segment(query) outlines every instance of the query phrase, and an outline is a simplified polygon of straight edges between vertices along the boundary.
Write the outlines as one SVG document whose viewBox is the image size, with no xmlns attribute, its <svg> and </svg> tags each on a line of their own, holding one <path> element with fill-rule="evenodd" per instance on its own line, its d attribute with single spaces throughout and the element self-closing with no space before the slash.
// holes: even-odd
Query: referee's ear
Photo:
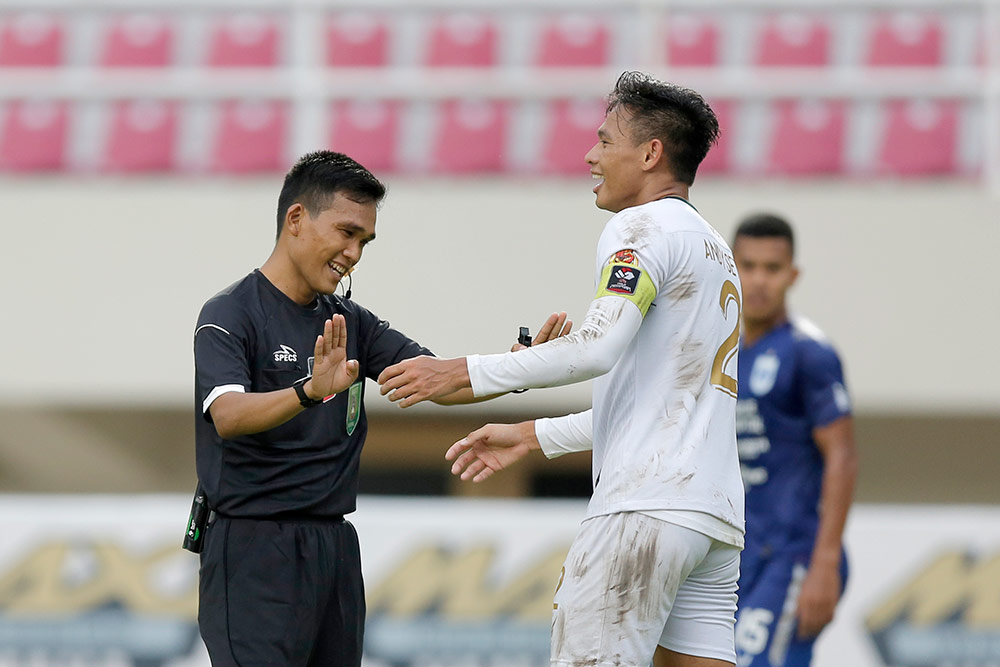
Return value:
<svg viewBox="0 0 1000 667">
<path fill-rule="evenodd" d="M 296 202 L 287 209 L 284 222 L 284 230 L 291 235 L 297 237 L 301 232 L 305 211 L 304 206 L 300 203 Z"/>
</svg>

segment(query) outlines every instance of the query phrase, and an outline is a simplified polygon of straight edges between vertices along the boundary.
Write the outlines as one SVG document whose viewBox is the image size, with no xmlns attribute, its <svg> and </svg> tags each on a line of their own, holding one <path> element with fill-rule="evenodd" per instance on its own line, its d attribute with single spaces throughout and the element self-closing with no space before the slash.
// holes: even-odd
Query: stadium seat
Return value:
<svg viewBox="0 0 1000 667">
<path fill-rule="evenodd" d="M 329 19 L 327 28 L 326 61 L 328 66 L 385 66 L 388 61 L 389 29 L 385 19 L 373 14 L 358 12 L 337 14 Z"/>
<path fill-rule="evenodd" d="M 167 18 L 148 14 L 135 14 L 126 16 L 116 17 L 109 22 L 102 47 L 101 64 L 110 67 L 163 67 L 169 65 L 171 61 L 174 36 L 172 24 Z"/>
<path fill-rule="evenodd" d="M 610 35 L 607 27 L 597 15 L 568 14 L 551 19 L 542 27 L 536 64 L 545 67 L 592 66 L 602 66 L 609 64 L 610 48 Z"/>
<path fill-rule="evenodd" d="M 774 129 L 769 153 L 769 171 L 797 175 L 840 173 L 844 166 L 845 108 L 841 101 L 802 100 L 798 101 L 783 100 L 776 104 Z"/>
<path fill-rule="evenodd" d="M 7 104 L 3 112 L 3 119 L 0 128 L 0 169 L 16 171 L 56 170 L 64 167 L 68 128 L 68 106 L 66 102 L 40 101 L 15 101 Z"/>
<path fill-rule="evenodd" d="M 667 63 L 673 66 L 714 66 L 720 64 L 720 54 L 719 47 L 720 29 L 716 21 L 707 15 L 680 13 L 669 16 L 667 24 Z"/>
<path fill-rule="evenodd" d="M 916 175 L 954 172 L 956 168 L 957 158 L 957 143 L 958 109 L 953 101 L 904 101 L 896 100 L 888 103 L 885 112 L 885 125 L 882 135 L 883 139 L 879 154 L 879 171 L 901 175 Z"/>
<path fill-rule="evenodd" d="M 898 12 L 890 14 L 881 14 L 876 17 L 869 38 L 866 63 L 872 66 L 937 66 L 943 64 L 943 23 L 940 16 Z"/>
<path fill-rule="evenodd" d="M 0 28 L 0 66 L 20 67 L 25 66 L 39 66 L 52 67 L 61 65 L 63 60 L 64 31 L 60 18 L 51 15 L 35 13 L 26 13 L 5 17 Z"/>
<path fill-rule="evenodd" d="M 596 133 L 605 116 L 606 102 L 602 100 L 591 100 L 557 100 L 551 103 L 547 111 L 547 127 L 544 143 L 541 170 L 550 173 L 586 174 L 589 168 L 584 159 L 587 152 L 593 147 L 597 140 Z"/>
<path fill-rule="evenodd" d="M 708 100 L 716 115 L 720 126 L 720 133 L 718 141 L 710 150 L 698 169 L 698 174 L 728 172 L 732 167 L 732 147 L 734 143 L 734 136 L 739 130 L 736 124 L 737 114 L 735 104 L 727 100 Z"/>
<path fill-rule="evenodd" d="M 830 52 L 831 34 L 828 19 L 815 15 L 792 13 L 767 16 L 757 37 L 755 62 L 761 66 L 811 66 L 818 67 L 830 64 L 831 58 Z"/>
<path fill-rule="evenodd" d="M 212 29 L 209 46 L 208 65 L 216 67 L 265 67 L 278 65 L 279 60 L 280 33 L 278 21 L 275 17 L 264 14 L 241 14 L 220 20 Z"/>
<path fill-rule="evenodd" d="M 398 102 L 392 101 L 351 101 L 334 103 L 332 110 L 330 145 L 331 149 L 348 154 L 370 169 L 375 170 L 394 170 L 397 166 L 397 149 L 399 118 Z"/>
<path fill-rule="evenodd" d="M 434 151 L 433 169 L 438 172 L 459 173 L 498 171 L 505 167 L 507 110 L 503 103 L 495 101 L 446 101 L 438 110 L 438 120 Z"/>
<path fill-rule="evenodd" d="M 158 101 L 128 101 L 117 103 L 113 109 L 103 167 L 110 171 L 165 171 L 174 168 L 174 153 L 177 134 L 177 109 L 174 103 Z"/>
<path fill-rule="evenodd" d="M 428 65 L 436 67 L 488 67 L 496 64 L 497 41 L 498 37 L 496 25 L 490 17 L 476 14 L 460 13 L 436 17 L 429 34 Z"/>
<path fill-rule="evenodd" d="M 287 112 L 285 106 L 277 102 L 230 102 L 222 103 L 213 149 L 212 170 L 226 172 L 246 172 L 272 170 L 279 170 L 286 166 L 285 151 Z"/>
</svg>

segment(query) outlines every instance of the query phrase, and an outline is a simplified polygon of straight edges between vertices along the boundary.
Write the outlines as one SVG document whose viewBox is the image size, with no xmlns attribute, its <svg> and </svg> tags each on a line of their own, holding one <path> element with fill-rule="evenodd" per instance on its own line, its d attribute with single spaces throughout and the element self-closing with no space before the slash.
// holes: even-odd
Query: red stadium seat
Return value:
<svg viewBox="0 0 1000 667">
<path fill-rule="evenodd" d="M 26 13 L 7 17 L 0 28 L 0 66 L 45 66 L 50 67 L 59 66 L 63 62 L 64 31 L 60 18 L 51 15 L 34 13 Z"/>
<path fill-rule="evenodd" d="M 113 112 L 103 167 L 111 171 L 167 171 L 175 166 L 174 155 L 177 132 L 177 109 L 174 103 L 158 101 L 131 101 L 116 103 Z"/>
<path fill-rule="evenodd" d="M 937 66 L 943 64 L 943 22 L 940 16 L 901 12 L 890 14 L 881 14 L 875 20 L 869 40 L 866 63 L 873 66 Z"/>
<path fill-rule="evenodd" d="M 602 66 L 609 63 L 610 51 L 610 35 L 607 27 L 598 16 L 582 14 L 569 14 L 553 18 L 542 28 L 536 64 L 545 67 L 586 66 Z"/>
<path fill-rule="evenodd" d="M 712 147 L 698 169 L 698 174 L 726 172 L 732 170 L 732 147 L 734 143 L 734 134 L 739 131 L 736 122 L 736 110 L 733 102 L 723 100 L 719 101 L 709 100 L 710 104 L 718 119 L 720 130 L 718 142 Z"/>
<path fill-rule="evenodd" d="M 388 61 L 389 28 L 385 19 L 373 14 L 357 12 L 339 14 L 331 18 L 327 26 L 326 63 L 331 66 L 385 66 Z"/>
<path fill-rule="evenodd" d="M 879 171 L 902 175 L 914 175 L 948 173 L 955 171 L 957 164 L 957 145 L 958 111 L 955 103 L 947 101 L 912 101 L 906 102 L 897 100 L 888 103 L 879 157 Z"/>
<path fill-rule="evenodd" d="M 503 103 L 494 101 L 447 101 L 440 106 L 435 144 L 433 169 L 440 172 L 455 173 L 498 171 L 505 167 L 507 110 Z"/>
<path fill-rule="evenodd" d="M 668 35 L 666 59 L 669 64 L 675 66 L 714 66 L 720 63 L 719 43 L 720 31 L 718 24 L 713 18 L 705 15 L 680 13 L 671 15 L 667 24 Z"/>
<path fill-rule="evenodd" d="M 280 31 L 277 19 L 265 14 L 240 14 L 220 21 L 213 28 L 209 44 L 208 65 L 218 67 L 266 67 L 278 65 L 279 60 Z"/>
<path fill-rule="evenodd" d="M 828 19 L 818 16 L 794 13 L 787 13 L 767 17 L 758 38 L 756 50 L 756 64 L 763 66 L 825 66 L 831 62 L 830 46 L 831 34 Z"/>
<path fill-rule="evenodd" d="M 170 64 L 174 38 L 173 27 L 170 21 L 163 17 L 146 14 L 134 14 L 113 19 L 108 27 L 102 49 L 101 60 L 102 65 L 112 67 L 163 67 Z"/>
<path fill-rule="evenodd" d="M 285 149 L 287 126 L 287 112 L 285 106 L 276 102 L 227 102 L 222 105 L 214 146 L 212 170 L 226 172 L 243 172 L 279 170 L 286 166 Z"/>
<path fill-rule="evenodd" d="M 0 128 L 0 169 L 17 171 L 55 170 L 64 168 L 68 129 L 68 110 L 66 102 L 38 101 L 14 101 L 6 106 Z"/>
<path fill-rule="evenodd" d="M 437 17 L 430 31 L 430 42 L 427 60 L 428 65 L 438 67 L 488 67 L 496 64 L 497 36 L 497 29 L 492 19 L 482 15 L 462 13 Z"/>
<path fill-rule="evenodd" d="M 558 100 L 551 103 L 547 113 L 548 121 L 541 167 L 542 171 L 552 173 L 585 174 L 589 169 L 584 157 L 597 141 L 597 129 L 604 120 L 606 105 L 605 100 Z"/>
<path fill-rule="evenodd" d="M 810 100 L 798 101 L 785 100 L 777 104 L 775 124 L 769 156 L 769 167 L 771 171 L 798 175 L 840 173 L 844 167 L 845 107 L 843 102 Z"/>
<path fill-rule="evenodd" d="M 337 103 L 333 106 L 330 143 L 332 149 L 349 155 L 371 170 L 394 170 L 397 166 L 397 150 L 399 118 L 398 102 L 390 101 L 354 101 Z"/>
</svg>

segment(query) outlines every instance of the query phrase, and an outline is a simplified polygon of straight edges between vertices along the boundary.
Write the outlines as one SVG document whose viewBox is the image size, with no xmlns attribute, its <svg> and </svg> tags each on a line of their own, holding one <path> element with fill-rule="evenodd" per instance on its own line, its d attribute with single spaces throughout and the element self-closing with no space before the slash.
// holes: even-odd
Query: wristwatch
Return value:
<svg viewBox="0 0 1000 667">
<path fill-rule="evenodd" d="M 304 388 L 304 384 L 311 379 L 311 376 L 307 376 L 293 383 L 293 387 L 299 399 L 301 407 L 310 408 L 323 404 L 323 399 L 313 399 L 307 395 Z"/>
</svg>

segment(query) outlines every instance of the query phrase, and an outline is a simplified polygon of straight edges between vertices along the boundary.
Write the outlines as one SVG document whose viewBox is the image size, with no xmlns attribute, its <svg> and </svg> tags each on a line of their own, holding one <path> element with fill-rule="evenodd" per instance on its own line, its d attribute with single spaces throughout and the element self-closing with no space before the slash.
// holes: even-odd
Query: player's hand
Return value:
<svg viewBox="0 0 1000 667">
<path fill-rule="evenodd" d="M 541 449 L 534 432 L 534 421 L 527 421 L 516 424 L 489 424 L 471 433 L 451 446 L 445 455 L 446 460 L 454 461 L 451 470 L 452 474 L 458 475 L 465 481 L 481 482 L 527 455 L 533 449 Z"/>
<path fill-rule="evenodd" d="M 305 390 L 313 399 L 321 399 L 348 389 L 357 379 L 359 372 L 359 364 L 357 360 L 347 360 L 347 326 L 344 316 L 337 314 L 325 322 L 323 334 L 317 337 L 314 350 L 313 376 Z"/>
<path fill-rule="evenodd" d="M 546 321 L 539 330 L 538 334 L 532 339 L 532 346 L 536 346 L 566 335 L 571 331 L 573 324 L 572 320 L 567 320 L 567 313 L 563 311 L 564 312 L 554 313 L 548 317 Z M 527 347 L 516 342 L 511 349 L 512 352 L 527 349 Z"/>
<path fill-rule="evenodd" d="M 797 607 L 798 633 L 801 638 L 816 637 L 833 618 L 835 609 L 840 597 L 841 587 L 841 578 L 837 564 L 811 564 L 803 581 Z"/>
<path fill-rule="evenodd" d="M 422 401 L 439 399 L 470 386 L 468 371 L 465 358 L 449 359 L 440 359 L 428 356 L 421 356 L 405 360 L 385 369 L 379 376 L 377 380 L 380 385 L 380 393 L 403 408 L 411 406 Z"/>
</svg>

